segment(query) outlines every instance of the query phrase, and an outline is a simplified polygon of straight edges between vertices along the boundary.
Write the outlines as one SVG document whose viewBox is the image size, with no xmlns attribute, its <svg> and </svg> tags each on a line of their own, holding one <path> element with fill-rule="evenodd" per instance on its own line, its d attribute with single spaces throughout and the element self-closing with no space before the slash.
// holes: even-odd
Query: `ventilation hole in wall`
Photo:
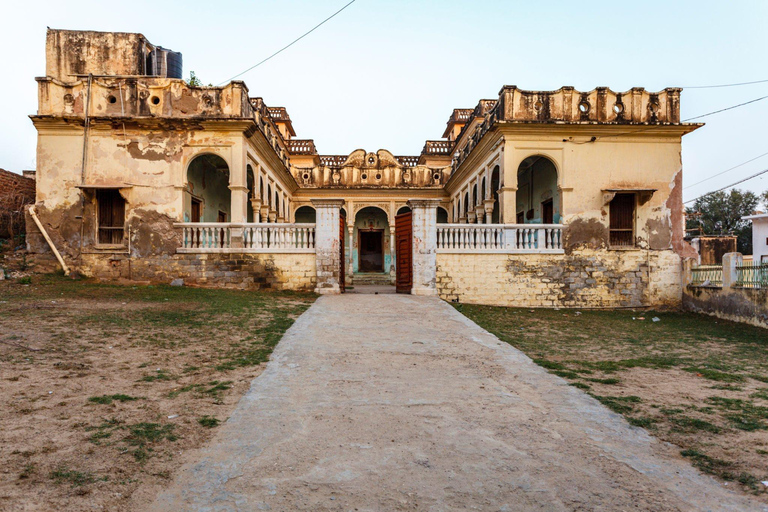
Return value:
<svg viewBox="0 0 768 512">
<path fill-rule="evenodd" d="M 375 178 L 377 179 L 375 180 L 381 180 L 382 176 L 381 174 L 376 174 Z"/>
<path fill-rule="evenodd" d="M 534 105 L 535 110 L 539 111 L 543 108 L 543 104 L 542 102 L 537 100 Z"/>
<path fill-rule="evenodd" d="M 303 179 L 305 180 L 309 180 L 309 175 L 308 173 L 304 173 L 303 175 Z"/>
<path fill-rule="evenodd" d="M 438 180 L 440 179 L 440 175 L 439 173 L 435 173 L 433 176 L 434 180 Z"/>
<path fill-rule="evenodd" d="M 113 95 L 110 95 L 108 98 L 108 102 L 111 104 L 113 104 L 117 102 L 117 98 Z"/>
<path fill-rule="evenodd" d="M 651 112 L 655 114 L 659 112 L 659 105 L 656 103 L 650 103 L 648 107 Z"/>
<path fill-rule="evenodd" d="M 584 113 L 588 113 L 590 109 L 590 106 L 588 102 L 584 101 L 583 100 L 580 104 L 579 102 L 579 108 L 580 112 Z"/>
<path fill-rule="evenodd" d="M 160 100 L 158 96 L 153 96 L 151 99 L 152 104 L 157 105 L 160 103 Z"/>
<path fill-rule="evenodd" d="M 616 103 L 613 107 L 613 111 L 617 114 L 619 114 L 623 112 L 624 110 L 624 105 L 620 103 Z"/>
<path fill-rule="evenodd" d="M 368 174 L 364 173 L 361 175 L 361 179 L 364 180 L 366 180 L 368 176 L 366 175 Z"/>
</svg>

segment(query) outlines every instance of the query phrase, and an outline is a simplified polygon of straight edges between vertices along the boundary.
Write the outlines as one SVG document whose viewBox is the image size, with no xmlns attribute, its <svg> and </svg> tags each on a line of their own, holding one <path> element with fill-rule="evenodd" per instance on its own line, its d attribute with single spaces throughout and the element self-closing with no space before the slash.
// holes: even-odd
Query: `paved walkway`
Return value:
<svg viewBox="0 0 768 512">
<path fill-rule="evenodd" d="M 741 511 L 766 509 L 694 470 L 673 448 L 657 441 L 559 378 L 545 372 L 520 352 L 497 339 L 438 299 L 395 295 L 346 295 L 320 298 L 285 335 L 268 366 L 209 445 L 195 455 L 195 463 L 186 465 L 170 488 L 155 502 L 152 511 L 319 510 L 357 511 L 462 510 L 516 511 L 690 511 L 694 510 Z"/>
</svg>

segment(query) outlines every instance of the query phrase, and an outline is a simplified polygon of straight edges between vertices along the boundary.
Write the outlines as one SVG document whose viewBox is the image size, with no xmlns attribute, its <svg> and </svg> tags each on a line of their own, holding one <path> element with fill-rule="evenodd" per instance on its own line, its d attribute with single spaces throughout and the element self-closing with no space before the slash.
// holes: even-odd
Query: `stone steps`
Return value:
<svg viewBox="0 0 768 512">
<path fill-rule="evenodd" d="M 353 286 L 372 285 L 392 285 L 390 275 L 386 273 L 360 274 L 357 273 L 353 275 L 352 282 Z"/>
</svg>

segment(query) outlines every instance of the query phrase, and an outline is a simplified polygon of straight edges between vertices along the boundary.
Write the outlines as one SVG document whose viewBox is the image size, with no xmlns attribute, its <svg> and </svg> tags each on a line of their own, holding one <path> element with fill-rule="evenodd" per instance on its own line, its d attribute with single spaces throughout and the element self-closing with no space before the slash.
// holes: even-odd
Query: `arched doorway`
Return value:
<svg viewBox="0 0 768 512">
<path fill-rule="evenodd" d="M 217 155 L 209 154 L 204 154 L 196 157 L 191 161 L 187 169 L 187 181 L 184 202 L 184 222 L 231 222 L 231 192 L 229 188 L 230 175 L 229 168 L 225 160 Z"/>
<path fill-rule="evenodd" d="M 561 207 L 559 195 L 557 191 L 557 171 L 553 162 L 544 156 L 536 155 L 524 159 L 518 168 L 518 189 L 516 193 L 516 222 L 522 224 L 548 224 L 559 223 L 561 219 Z"/>
<path fill-rule="evenodd" d="M 353 267 L 353 271 L 359 273 L 389 273 L 391 266 L 390 237 L 390 228 L 386 212 L 377 207 L 366 207 L 357 212 L 355 217 L 354 236 Z"/>
<path fill-rule="evenodd" d="M 295 223 L 299 224 L 304 223 L 316 223 L 316 210 L 311 206 L 305 206 L 300 207 L 296 210 L 294 215 Z"/>
<path fill-rule="evenodd" d="M 259 212 L 254 212 L 252 200 L 256 199 L 254 194 L 255 192 L 255 178 L 252 166 L 249 163 L 246 168 L 247 180 L 248 195 L 247 204 L 247 212 L 246 221 L 250 223 L 257 221 L 255 217 Z"/>
<path fill-rule="evenodd" d="M 396 214 L 399 215 L 403 213 L 411 212 L 411 208 L 407 206 L 402 206 L 397 210 Z"/>
<path fill-rule="evenodd" d="M 491 221 L 496 224 L 500 223 L 499 191 L 500 186 L 499 175 L 499 166 L 496 166 L 493 170 L 491 175 L 490 190 L 490 198 L 494 199 L 493 211 Z"/>
<path fill-rule="evenodd" d="M 437 213 L 436 222 L 439 224 L 444 224 L 448 223 L 448 212 L 445 208 L 438 206 L 437 209 Z"/>
</svg>

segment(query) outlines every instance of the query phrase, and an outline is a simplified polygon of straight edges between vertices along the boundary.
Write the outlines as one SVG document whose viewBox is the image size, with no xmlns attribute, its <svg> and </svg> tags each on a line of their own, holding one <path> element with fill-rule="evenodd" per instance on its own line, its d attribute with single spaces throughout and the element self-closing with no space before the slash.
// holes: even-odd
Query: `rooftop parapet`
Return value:
<svg viewBox="0 0 768 512">
<path fill-rule="evenodd" d="M 626 92 L 615 92 L 606 87 L 600 87 L 588 92 L 580 92 L 571 87 L 563 87 L 555 91 L 525 91 L 513 86 L 504 86 L 499 93 L 499 106 L 496 117 L 501 121 L 586 124 L 608 123 L 613 124 L 680 124 L 680 88 L 667 88 L 662 91 L 654 93 L 638 87 Z"/>
</svg>

